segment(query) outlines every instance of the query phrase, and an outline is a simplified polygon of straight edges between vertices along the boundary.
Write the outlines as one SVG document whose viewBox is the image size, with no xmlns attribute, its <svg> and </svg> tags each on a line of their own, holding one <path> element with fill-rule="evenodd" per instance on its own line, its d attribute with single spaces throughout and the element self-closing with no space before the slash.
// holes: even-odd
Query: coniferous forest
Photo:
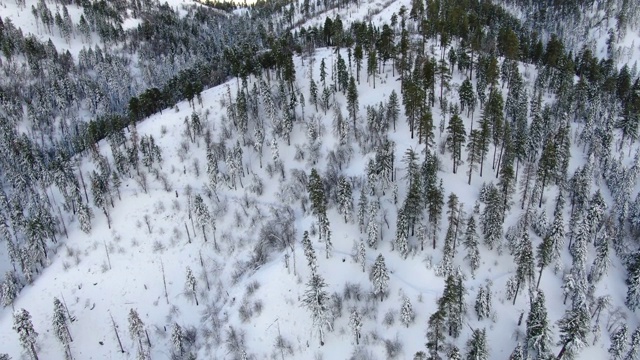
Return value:
<svg viewBox="0 0 640 360">
<path fill-rule="evenodd" d="M 181 0 L 0 0 L 0 360 L 13 359 L 576 359 L 640 359 L 640 73 L 640 3 L 627 0 L 549 1 L 479 0 L 259 0 L 255 3 Z"/>
</svg>

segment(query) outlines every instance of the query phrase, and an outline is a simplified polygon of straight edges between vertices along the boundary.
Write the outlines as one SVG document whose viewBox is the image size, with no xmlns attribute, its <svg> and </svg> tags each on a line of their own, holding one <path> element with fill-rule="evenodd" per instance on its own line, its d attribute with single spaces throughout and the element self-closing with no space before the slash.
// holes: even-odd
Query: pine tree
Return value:
<svg viewBox="0 0 640 360">
<path fill-rule="evenodd" d="M 308 231 L 304 231 L 303 236 L 302 242 L 304 254 L 307 259 L 307 262 L 313 276 L 317 273 L 317 261 L 315 253 L 310 240 Z"/>
<path fill-rule="evenodd" d="M 611 336 L 611 344 L 608 350 L 611 359 L 618 360 L 622 359 L 626 351 L 627 345 L 628 330 L 627 325 L 623 323 Z"/>
<path fill-rule="evenodd" d="M 411 323 L 413 323 L 413 322 L 415 318 L 415 314 L 411 304 L 410 300 L 406 295 L 403 300 L 403 304 L 401 308 L 401 322 L 408 328 Z"/>
<path fill-rule="evenodd" d="M 553 258 L 553 246 L 554 246 L 552 237 L 548 235 L 543 237 L 543 241 L 539 244 L 537 254 L 537 266 L 540 268 L 536 285 L 536 289 L 539 287 L 543 270 L 550 264 Z"/>
<path fill-rule="evenodd" d="M 538 176 L 541 180 L 541 189 L 544 190 L 544 188 L 547 184 L 547 182 L 552 175 L 552 171 L 556 168 L 557 160 L 556 153 L 557 153 L 555 144 L 552 139 L 547 139 L 543 148 L 543 151 L 538 164 Z M 541 208 L 544 191 L 541 191 L 539 203 L 539 207 Z"/>
<path fill-rule="evenodd" d="M 194 297 L 195 302 L 197 306 L 199 305 L 197 297 L 197 282 L 195 277 L 190 267 L 187 266 L 186 271 L 186 282 L 185 286 L 186 292 Z"/>
<path fill-rule="evenodd" d="M 474 111 L 476 102 L 475 95 L 473 90 L 473 86 L 468 77 L 462 83 L 459 89 L 459 99 L 462 112 L 467 108 L 467 116 Z"/>
<path fill-rule="evenodd" d="M 58 298 L 54 298 L 54 313 L 52 323 L 54 334 L 56 337 L 62 344 L 65 350 L 65 359 L 72 359 L 71 353 L 70 344 L 73 340 L 70 333 L 68 325 L 68 319 L 64 308 L 62 304 Z"/>
<path fill-rule="evenodd" d="M 172 348 L 175 355 L 183 356 L 184 352 L 184 334 L 182 328 L 178 323 L 174 323 L 171 334 L 171 338 Z"/>
<path fill-rule="evenodd" d="M 356 84 L 355 79 L 351 76 L 347 90 L 347 108 L 351 117 L 354 131 L 354 134 L 356 134 L 356 140 L 358 135 L 356 120 L 357 122 L 357 114 L 359 109 L 358 98 L 358 93 Z"/>
<path fill-rule="evenodd" d="M 526 323 L 526 340 L 527 348 L 532 351 L 535 359 L 546 359 L 551 355 L 550 350 L 551 352 L 552 337 L 547 317 L 547 313 L 544 294 L 541 290 L 537 290 L 534 297 L 531 298 L 530 305 L 530 309 Z"/>
<path fill-rule="evenodd" d="M 434 185 L 429 187 L 426 194 L 427 200 L 427 208 L 429 217 L 429 221 L 432 229 L 433 249 L 436 250 L 437 233 L 444 204 L 444 192 L 442 180 L 441 179 L 439 187 Z"/>
<path fill-rule="evenodd" d="M 320 345 L 324 345 L 324 335 L 325 327 L 331 328 L 329 314 L 328 305 L 330 300 L 328 294 L 325 289 L 327 285 L 322 277 L 317 274 L 313 274 L 307 285 L 304 296 L 302 300 L 305 307 L 310 311 L 314 328 L 317 330 L 319 337 Z"/>
<path fill-rule="evenodd" d="M 440 357 L 439 353 L 445 345 L 445 335 L 446 331 L 445 322 L 445 317 L 443 311 L 439 309 L 434 313 L 430 317 L 428 321 L 427 336 L 427 340 L 426 347 L 430 350 L 431 358 L 435 359 L 439 359 Z"/>
<path fill-rule="evenodd" d="M 367 198 L 365 192 L 365 188 L 363 187 L 360 192 L 360 194 L 358 204 L 358 211 L 357 215 L 359 228 L 361 233 L 365 230 L 365 224 L 367 212 L 368 203 Z"/>
<path fill-rule="evenodd" d="M 459 349 L 454 345 L 453 345 L 449 351 L 448 354 L 448 359 L 451 360 L 462 360 L 462 356 Z"/>
<path fill-rule="evenodd" d="M 519 244 L 515 254 L 516 272 L 515 276 L 516 284 L 515 293 L 513 297 L 513 305 L 515 303 L 519 290 L 526 283 L 532 284 L 534 277 L 534 261 L 532 247 L 528 232 L 528 230 L 523 230 Z"/>
<path fill-rule="evenodd" d="M 359 346 L 359 340 L 361 336 L 362 321 L 362 317 L 355 307 L 354 307 L 350 315 L 349 320 L 349 326 L 354 337 L 357 346 L 358 344 Z"/>
<path fill-rule="evenodd" d="M 353 207 L 353 203 L 352 190 L 351 185 L 346 178 L 342 176 L 338 181 L 338 194 L 337 192 L 338 200 L 338 212 L 343 216 L 346 223 L 352 219 Z"/>
<path fill-rule="evenodd" d="M 574 358 L 582 348 L 587 347 L 587 336 L 589 332 L 589 325 L 590 315 L 585 304 L 575 304 L 572 308 L 567 310 L 562 318 L 558 321 L 558 325 L 560 334 L 560 339 L 557 344 L 557 345 L 562 347 L 557 356 L 558 359 L 561 359 L 565 356 L 570 359 Z"/>
<path fill-rule="evenodd" d="M 485 140 L 484 134 L 482 129 L 473 129 L 470 133 L 466 147 L 468 149 L 467 154 L 468 172 L 467 170 L 468 180 L 468 184 L 471 184 L 471 180 L 473 171 L 477 169 L 478 165 L 482 163 L 485 157 L 488 150 L 488 144 Z"/>
<path fill-rule="evenodd" d="M 361 264 L 362 269 L 363 273 L 366 271 L 366 248 L 364 243 L 365 242 L 361 240 L 359 244 L 357 255 L 357 262 Z"/>
<path fill-rule="evenodd" d="M 18 294 L 19 290 L 18 284 L 18 280 L 14 271 L 9 271 L 5 273 L 3 281 L 0 285 L 0 301 L 3 307 L 6 307 L 10 305 L 13 306 L 15 300 Z"/>
<path fill-rule="evenodd" d="M 518 343 L 512 352 L 509 358 L 509 360 L 525 360 L 526 358 L 525 359 L 524 351 L 520 343 Z"/>
<path fill-rule="evenodd" d="M 499 245 L 498 242 L 502 239 L 503 227 L 502 229 L 504 214 L 504 202 L 497 188 L 491 184 L 486 195 L 486 205 L 482 214 L 481 219 L 482 231 L 484 239 L 484 242 L 490 250 Z"/>
<path fill-rule="evenodd" d="M 598 242 L 596 246 L 596 254 L 591 268 L 588 276 L 588 280 L 593 284 L 599 282 L 602 277 L 606 274 L 611 262 L 609 258 L 609 242 L 610 240 L 606 234 L 605 237 Z M 609 232 L 606 229 L 605 232 Z"/>
<path fill-rule="evenodd" d="M 212 219 L 208 209 L 199 193 L 194 197 L 194 211 L 197 223 L 201 227 L 205 241 L 207 241 L 206 232 L 206 228 L 212 221 Z"/>
<path fill-rule="evenodd" d="M 322 180 L 317 172 L 315 168 L 312 168 L 309 178 L 309 182 L 308 187 L 309 195 L 312 205 L 312 211 L 317 217 L 320 222 L 323 217 L 326 217 L 326 209 L 327 203 L 324 190 L 324 186 Z"/>
<path fill-rule="evenodd" d="M 471 215 L 467 222 L 466 229 L 464 237 L 463 244 L 466 250 L 466 254 L 465 258 L 469 264 L 471 271 L 473 277 L 476 271 L 480 265 L 480 255 L 478 247 L 478 236 L 476 228 L 476 224 L 474 215 Z"/>
<path fill-rule="evenodd" d="M 395 90 L 392 90 L 387 103 L 386 109 L 386 113 L 387 121 L 392 122 L 394 131 L 395 133 L 396 128 L 396 124 L 398 120 L 400 113 L 400 106 L 397 94 Z"/>
<path fill-rule="evenodd" d="M 80 229 L 88 235 L 91 231 L 91 220 L 93 217 L 93 213 L 91 209 L 88 205 L 84 204 L 80 204 L 78 210 L 78 220 L 80 224 Z"/>
<path fill-rule="evenodd" d="M 491 313 L 491 294 L 490 289 L 488 284 L 486 287 L 480 287 L 477 294 L 474 308 L 479 321 L 490 317 Z"/>
<path fill-rule="evenodd" d="M 471 337 L 467 343 L 467 353 L 466 360 L 488 360 L 489 358 L 486 340 L 486 329 L 474 329 Z"/>
<path fill-rule="evenodd" d="M 462 150 L 466 137 L 466 133 L 465 129 L 464 124 L 456 109 L 455 109 L 451 118 L 448 125 L 447 130 L 448 135 L 446 139 L 446 144 L 449 151 L 451 152 L 453 168 L 454 175 L 457 171 L 457 168 L 462 162 L 461 158 Z"/>
<path fill-rule="evenodd" d="M 138 344 L 138 359 L 147 359 L 146 351 L 143 345 L 143 340 L 145 333 L 144 324 L 140 318 L 136 310 L 130 308 L 129 317 L 128 315 L 129 332 L 132 340 L 136 341 Z"/>
<path fill-rule="evenodd" d="M 397 219 L 396 234 L 395 242 L 396 248 L 400 253 L 405 260 L 409 254 L 408 239 L 408 224 L 407 217 L 404 210 L 402 208 L 398 213 Z"/>
<path fill-rule="evenodd" d="M 388 288 L 389 276 L 388 272 L 383 255 L 379 254 L 373 266 L 371 271 L 370 278 L 374 286 L 373 295 L 379 295 L 382 302 L 384 300 L 384 296 Z"/>
<path fill-rule="evenodd" d="M 14 322 L 13 329 L 18 333 L 21 346 L 28 352 L 31 359 L 38 360 L 38 357 L 35 346 L 38 333 L 34 330 L 33 325 L 31 320 L 31 316 L 27 310 L 22 309 L 14 313 Z"/>
<path fill-rule="evenodd" d="M 310 96 L 309 100 L 311 104 L 315 106 L 316 113 L 318 110 L 318 89 L 317 85 L 313 79 L 311 79 L 310 82 Z"/>
<path fill-rule="evenodd" d="M 640 306 L 640 252 L 636 252 L 629 257 L 627 268 L 628 275 L 625 282 L 627 286 L 627 293 L 625 302 L 628 308 L 634 311 Z"/>
<path fill-rule="evenodd" d="M 636 328 L 633 333 L 631 337 L 631 341 L 629 345 L 629 349 L 624 359 L 627 360 L 632 360 L 637 359 L 638 355 L 640 351 L 640 328 Z"/>
</svg>

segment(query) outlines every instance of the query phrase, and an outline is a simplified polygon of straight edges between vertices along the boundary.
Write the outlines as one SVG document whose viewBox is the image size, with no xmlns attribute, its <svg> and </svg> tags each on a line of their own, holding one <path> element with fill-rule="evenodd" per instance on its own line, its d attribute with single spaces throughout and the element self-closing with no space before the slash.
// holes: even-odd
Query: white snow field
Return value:
<svg viewBox="0 0 640 360">
<path fill-rule="evenodd" d="M 0 351 L 16 359 L 26 358 L 13 326 L 13 310 L 28 309 L 38 335 L 37 348 L 40 359 L 64 359 L 64 349 L 52 333 L 53 297 L 63 299 L 74 321 L 70 324 L 72 356 L 76 359 L 136 359 L 139 343 L 128 334 L 129 309 L 136 309 L 148 332 L 151 359 L 172 359 L 171 331 L 175 323 L 196 335 L 188 350 L 201 359 L 231 359 L 237 357 L 230 340 L 231 329 L 243 336 L 240 345 L 250 359 L 346 359 L 359 351 L 360 359 L 388 359 L 386 341 L 398 340 L 402 345 L 397 359 L 409 359 L 425 348 L 428 318 L 437 310 L 436 300 L 442 295 L 445 279 L 436 275 L 435 268 L 441 259 L 447 223 L 443 213 L 435 251 L 429 241 L 421 252 L 417 236 L 410 236 L 411 252 L 406 260 L 393 247 L 397 211 L 407 195 L 406 168 L 401 160 L 409 147 L 417 151 L 422 163 L 424 146 L 411 139 L 403 108 L 396 130 L 389 130 L 389 139 L 395 142 L 397 204 L 392 189 L 367 199 L 379 199 L 381 240 L 376 249 L 366 247 L 366 272 L 355 260 L 354 245 L 368 237 L 358 229 L 356 211 L 362 184 L 366 183 L 366 165 L 376 152 L 363 153 L 351 128 L 348 137 L 353 154 L 340 173 L 353 181 L 354 219 L 346 223 L 333 204 L 329 208 L 333 249 L 327 257 L 325 243 L 312 233 L 311 238 L 317 259 L 318 273 L 326 280 L 328 295 L 337 294 L 342 302 L 333 322 L 321 346 L 308 309 L 301 304 L 311 273 L 301 246 L 302 232 L 317 228 L 316 217 L 310 213 L 308 201 L 296 198 L 292 189 L 299 185 L 292 171 L 298 170 L 308 175 L 313 167 L 324 177 L 329 163 L 327 156 L 340 143 L 332 129 L 336 110 L 350 123 L 345 95 L 335 93 L 335 105 L 325 112 L 309 103 L 309 80 L 312 75 L 321 93 L 320 64 L 323 58 L 327 65 L 327 84 L 332 83 L 332 64 L 337 54 L 334 48 L 320 48 L 310 57 L 295 57 L 297 90 L 307 99 L 304 108 L 298 104 L 290 146 L 285 140 L 276 139 L 285 177 L 268 169 L 274 166 L 273 136 L 261 96 L 260 107 L 266 135 L 262 155 L 254 149 L 251 125 L 245 141 L 228 119 L 229 93 L 234 101 L 241 81 L 234 79 L 204 92 L 193 108 L 185 101 L 137 124 L 137 139 L 152 135 L 162 152 L 162 162 L 139 168 L 146 181 L 132 171 L 132 178 L 124 178 L 118 194 L 114 193 L 110 229 L 102 211 L 94 207 L 91 233 L 83 233 L 75 216 L 64 214 L 69 236 L 61 239 L 45 270 L 21 291 L 12 308 L 0 308 Z M 471 329 L 486 328 L 490 359 L 507 359 L 518 342 L 523 343 L 530 297 L 525 285 L 514 304 L 506 298 L 506 282 L 515 272 L 514 258 L 506 251 L 488 250 L 480 240 L 481 266 L 472 277 L 463 247 L 459 244 L 453 263 L 464 275 L 466 313 L 461 337 L 447 340 L 465 352 Z M 632 332 L 639 324 L 637 315 L 624 307 L 626 269 L 612 250 L 611 267 L 603 280 L 596 284 L 595 296 L 610 295 L 612 306 L 601 314 L 601 336 L 577 356 L 581 359 L 608 359 L 609 333 L 624 321 Z M 234 186 L 220 180 L 215 194 L 209 189 L 205 136 L 188 137 L 184 120 L 196 112 L 214 141 L 231 149 L 238 143 L 242 149 L 242 173 Z M 457 174 L 452 173 L 448 153 L 438 155 L 443 164 L 437 176 L 444 182 L 445 200 L 453 191 L 470 215 L 484 182 L 498 182 L 490 165 L 494 147 L 490 145 L 483 178 L 474 172 L 471 185 L 467 185 L 467 164 L 461 165 Z M 368 83 L 365 63 L 360 71 L 358 132 L 366 131 L 366 106 L 387 102 L 392 91 L 402 94 L 397 71 L 394 76 L 391 62 Z M 263 227 L 290 210 L 294 218 L 295 243 L 281 251 L 270 253 L 266 263 L 256 268 L 248 267 Z M 371 2 L 323 13 L 303 25 L 322 24 L 325 18 L 339 13 L 346 26 L 355 19 L 371 19 L 374 23 L 385 22 L 404 5 L 410 9 L 410 0 Z M 570 303 L 563 305 L 562 274 L 549 265 L 543 272 L 540 288 L 544 291 L 553 337 L 553 354 L 559 352 L 557 323 Z M 382 301 L 371 294 L 370 268 L 378 255 L 383 254 L 390 273 L 388 296 Z M 10 16 L 15 25 L 42 38 L 48 36 L 36 27 L 29 10 L 21 10 L 11 1 L 2 2 L 2 17 Z M 492 287 L 492 317 L 478 321 L 473 306 L 478 289 L 488 283 Z M 208 226 L 206 238 L 188 207 L 199 194 L 211 213 L 216 227 Z M 349 316 L 354 306 L 363 316 L 362 336 L 357 346 L 349 325 Z M 399 318 L 404 296 L 411 299 L 416 320 L 406 328 Z M 309 158 L 309 127 L 319 132 L 320 156 L 315 165 Z M 541 209 L 552 222 L 557 187 L 549 185 Z M 518 190 L 502 229 L 515 225 L 522 214 Z M 465 77 L 456 68 L 445 96 L 451 102 L 458 102 L 457 89 Z M 582 147 L 572 144 L 569 174 L 587 162 Z M 83 46 L 78 38 L 67 44 L 61 37 L 51 37 L 57 49 L 69 49 L 74 57 Z M 438 129 L 442 114 L 437 101 L 433 111 L 436 148 L 448 135 Z M 85 155 L 76 168 L 87 178 L 98 166 L 96 159 Z M 537 73 L 534 65 L 519 65 L 530 94 Z M 188 266 L 197 278 L 197 305 L 185 286 Z M 632 167 L 636 144 L 622 154 L 625 164 Z M 112 161 L 109 143 L 101 140 L 97 151 Z M 593 182 L 591 192 L 600 189 L 608 203 L 612 202 L 606 186 Z M 571 267 L 571 257 L 565 245 L 561 258 L 564 270 Z M 438 59 L 443 49 L 431 44 L 426 50 Z M 360 288 L 360 295 L 344 298 L 345 289 Z M 468 134 L 472 121 L 464 110 L 461 114 Z M 269 87 L 275 96 L 279 90 L 273 74 Z M 534 253 L 542 239 L 531 232 Z M 590 267 L 595 251 L 589 244 L 587 263 Z M 473 118 L 477 124 L 482 112 L 477 105 Z M 69 6 L 75 21 L 81 10 Z M 249 91 L 258 82 L 253 76 L 248 81 Z M 228 164 L 220 163 L 221 174 L 229 171 Z M 570 206 L 565 206 L 565 220 L 568 224 Z M 183 1 L 174 0 L 171 6 L 182 6 Z M 572 124 L 572 136 L 581 125 Z M 355 61 L 349 70 L 355 77 Z M 297 148 L 306 156 L 296 156 Z M 616 133 L 615 147 L 621 135 Z M 347 59 L 346 48 L 340 52 Z"/>
</svg>

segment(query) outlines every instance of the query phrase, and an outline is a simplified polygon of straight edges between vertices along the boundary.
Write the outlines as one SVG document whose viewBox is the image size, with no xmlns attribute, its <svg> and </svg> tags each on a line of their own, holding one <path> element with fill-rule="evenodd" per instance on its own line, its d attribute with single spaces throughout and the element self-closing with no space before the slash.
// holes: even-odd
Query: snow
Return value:
<svg viewBox="0 0 640 360">
<path fill-rule="evenodd" d="M 243 177 L 244 188 L 232 190 L 220 185 L 220 203 L 206 196 L 206 153 L 203 138 L 188 144 L 182 121 L 194 111 L 186 102 L 152 116 L 137 126 L 139 136 L 152 135 L 163 152 L 162 172 L 169 178 L 170 192 L 149 173 L 147 193 L 132 179 L 123 179 L 122 200 L 115 199 L 115 209 L 111 209 L 112 229 L 108 229 L 104 214 L 95 208 L 91 234 L 82 233 L 74 217 L 65 216 L 70 237 L 60 242 L 46 269 L 20 293 L 14 309 L 26 308 L 32 315 L 41 358 L 62 360 L 64 352 L 51 330 L 54 296 L 64 300 L 75 320 L 71 325 L 72 353 L 76 359 L 135 359 L 137 343 L 129 338 L 127 319 L 130 308 L 137 309 L 152 340 L 151 358 L 170 358 L 170 333 L 174 322 L 198 328 L 198 358 L 227 358 L 224 342 L 217 344 L 204 339 L 201 318 L 203 309 L 214 304 L 227 322 L 220 330 L 222 338 L 229 325 L 244 332 L 246 351 L 257 358 L 269 358 L 276 336 L 281 335 L 291 343 L 295 354 L 290 358 L 311 359 L 318 353 L 329 359 L 347 357 L 355 347 L 348 322 L 352 307 L 357 306 L 363 317 L 362 342 L 383 359 L 384 344 L 375 339 L 400 339 L 404 345 L 401 359 L 424 349 L 426 324 L 444 287 L 444 279 L 436 276 L 434 269 L 440 260 L 446 224 L 441 224 L 437 252 L 427 247 L 424 252 L 414 251 L 406 260 L 396 251 L 390 251 L 395 232 L 395 206 L 389 192 L 382 198 L 380 214 L 388 210 L 390 229 L 383 223 L 380 229 L 383 239 L 376 250 L 366 247 L 367 273 L 352 258 L 354 244 L 367 237 L 359 232 L 356 224 L 346 224 L 334 208 L 328 210 L 334 246 L 332 257 L 325 259 L 325 246 L 312 236 L 319 272 L 328 284 L 328 294 L 343 293 L 345 282 L 361 285 L 362 301 L 345 300 L 341 317 L 335 321 L 333 332 L 326 332 L 325 346 L 320 346 L 307 309 L 300 305 L 310 273 L 299 241 L 316 219 L 294 202 L 296 235 L 295 258 L 298 275 L 285 267 L 285 255 L 290 255 L 289 249 L 273 255 L 267 263 L 233 280 L 239 264 L 249 259 L 261 226 L 270 218 L 271 207 L 279 212 L 285 205 L 279 196 L 280 176 L 269 176 L 265 168 L 271 160 L 271 149 L 264 145 L 262 169 L 258 168 L 258 153 L 243 146 L 245 168 L 265 182 L 264 195 L 258 196 L 247 190 L 251 177 Z M 525 325 L 517 326 L 519 316 L 529 310 L 528 292 L 522 289 L 515 306 L 505 299 L 505 284 L 515 270 L 512 256 L 488 250 L 481 244 L 481 266 L 472 279 L 460 245 L 454 261 L 465 272 L 467 314 L 464 321 L 472 328 L 486 327 L 490 358 L 506 358 L 518 342 L 523 342 Z M 447 165 L 437 175 L 444 180 L 445 196 L 455 191 L 469 215 L 483 182 L 497 181 L 487 161 L 484 177 L 473 176 L 471 186 L 467 185 L 466 164 L 455 175 Z M 215 141 L 219 142 L 228 86 L 234 98 L 238 83 L 235 79 L 202 93 L 203 105 L 195 104 L 195 112 L 210 111 L 207 123 Z M 322 24 L 324 16 L 340 14 L 344 21 L 367 18 L 374 11 L 373 21 L 386 20 L 403 5 L 411 7 L 408 0 L 385 3 L 377 1 L 323 14 L 306 22 L 305 26 Z M 400 84 L 388 63 L 383 74 L 377 76 L 375 89 L 367 85 L 365 68 L 360 75 L 359 97 L 361 122 L 365 106 L 385 102 L 393 89 L 400 95 Z M 211 231 L 205 244 L 200 228 L 193 227 L 187 213 L 187 188 L 202 196 L 216 218 L 219 250 L 214 249 Z M 558 340 L 556 321 L 563 316 L 562 274 L 544 269 L 541 287 L 545 293 L 554 340 Z M 611 294 L 614 304 L 623 304 L 625 268 L 615 256 L 607 277 L 597 285 L 596 295 Z M 288 170 L 300 169 L 309 174 L 312 164 L 295 160 L 295 145 L 303 145 L 307 142 L 302 122 L 294 125 L 291 147 L 279 140 L 280 157 Z M 12 309 L 0 309 L 0 351 L 19 359 L 22 351 L 12 325 Z M 390 275 L 388 297 L 367 299 L 373 287 L 368 274 L 379 252 L 383 254 Z M 493 319 L 478 321 L 473 310 L 476 291 L 491 282 Z M 396 159 L 400 160 L 407 148 L 422 149 L 409 135 L 408 126 L 402 119 L 388 137 L 396 143 Z M 31 15 L 6 2 L 5 7 L 17 26 L 40 37 L 50 36 L 37 29 Z M 323 175 L 328 152 L 336 142 L 331 132 L 332 111 L 319 113 L 325 128 L 321 160 L 315 166 Z M 355 156 L 342 174 L 361 177 L 372 154 L 360 154 L 354 141 Z M 297 84 L 308 99 L 309 58 L 296 60 Z M 600 342 L 582 352 L 581 358 L 607 358 L 608 337 L 604 328 Z M 192 269 L 198 280 L 199 307 L 184 292 L 187 265 Z M 400 310 L 405 296 L 409 298 L 417 317 L 408 329 L 400 322 Z M 323 57 L 329 65 L 335 55 L 333 49 L 318 49 L 314 55 L 314 77 L 320 88 L 319 67 Z M 245 299 L 249 304 L 262 303 L 263 310 L 244 322 L 238 311 Z M 68 44 L 56 36 L 51 38 L 58 49 L 67 47 L 75 56 L 83 44 L 77 39 Z M 551 215 L 557 190 L 552 187 L 546 192 L 543 210 Z M 570 172 L 585 162 L 581 149 L 573 145 Z M 503 229 L 515 224 L 520 214 L 518 196 Z M 471 331 L 467 325 L 455 343 L 463 352 Z M 90 158 L 82 158 L 80 168 L 85 176 L 96 166 Z M 442 116 L 438 105 L 433 110 L 437 145 L 442 138 L 436 126 Z M 212 291 L 206 291 L 199 255 L 204 259 Z M 120 352 L 112 325 L 112 316 L 126 353 Z M 387 312 L 395 311 L 395 325 L 382 324 Z M 452 80 L 454 90 L 464 79 L 456 70 Z M 636 315 L 626 319 L 630 330 L 639 325 Z M 100 153 L 110 156 L 109 145 L 105 142 L 99 143 Z M 164 269 L 169 298 L 165 299 L 161 265 Z M 399 205 L 406 195 L 406 187 L 400 182 Z M 567 250 L 563 251 L 563 262 L 568 269 L 571 260 Z M 78 19 L 81 9 L 70 5 L 71 16 Z M 247 287 L 256 282 L 261 286 L 250 296 Z M 256 202 L 248 208 L 243 208 L 244 197 Z M 397 161 L 398 179 L 402 178 L 404 167 Z M 307 117 L 315 111 L 309 103 L 304 110 Z M 138 20 L 128 19 L 125 27 L 135 27 Z M 345 114 L 346 98 L 337 94 Z M 200 176 L 194 172 L 194 159 L 199 162 Z M 534 248 L 542 240 L 531 233 Z M 476 123 L 482 114 L 478 106 L 474 115 Z M 352 190 L 356 207 L 359 187 Z M 145 215 L 149 217 L 151 232 L 146 228 Z M 589 266 L 594 256 L 591 248 L 587 261 Z M 457 100 L 457 93 L 452 91 L 446 96 Z M 183 1 L 173 0 L 170 6 L 180 6 Z M 471 120 L 462 114 L 468 130 Z M 236 134 L 225 142 L 234 145 Z M 186 141 L 189 151 L 181 151 Z M 526 84 L 530 87 L 535 75 Z"/>
</svg>

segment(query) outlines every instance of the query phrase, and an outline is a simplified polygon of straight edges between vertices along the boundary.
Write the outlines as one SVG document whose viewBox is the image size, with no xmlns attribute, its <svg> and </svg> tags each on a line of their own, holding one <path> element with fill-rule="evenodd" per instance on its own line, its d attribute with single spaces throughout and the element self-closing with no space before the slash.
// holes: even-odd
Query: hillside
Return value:
<svg viewBox="0 0 640 360">
<path fill-rule="evenodd" d="M 0 358 L 81 359 L 310 359 L 543 358 L 636 359 L 639 345 L 640 259 L 637 242 L 640 220 L 638 123 L 640 111 L 640 87 L 636 71 L 585 56 L 577 64 L 557 37 L 543 44 L 506 12 L 484 3 L 451 1 L 441 4 L 404 1 L 277 5 L 258 2 L 254 8 L 227 13 L 197 4 L 112 3 L 129 10 L 131 18 L 109 22 L 123 33 L 108 41 L 98 32 L 65 40 L 62 30 L 44 31 L 21 10 L 32 4 L 4 4 L 14 25 L 42 40 L 50 35 L 59 55 L 70 50 L 70 84 L 92 83 L 103 97 L 69 95 L 69 107 L 42 94 L 42 84 L 55 84 L 60 60 L 40 53 L 36 66 L 28 47 L 16 47 L 15 55 L 3 55 L 0 218 L 0 299 Z M 78 22 L 87 5 L 68 4 L 72 22 Z M 19 71 L 29 91 L 17 91 L 11 71 Z M 86 56 L 89 45 L 105 54 Z"/>
</svg>

